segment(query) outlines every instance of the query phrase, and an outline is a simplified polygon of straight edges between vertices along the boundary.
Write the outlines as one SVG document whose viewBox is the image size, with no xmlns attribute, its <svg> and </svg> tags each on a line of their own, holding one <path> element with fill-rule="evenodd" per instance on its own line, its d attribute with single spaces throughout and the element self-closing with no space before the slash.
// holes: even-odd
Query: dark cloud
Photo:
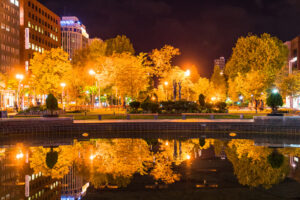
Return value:
<svg viewBox="0 0 300 200">
<path fill-rule="evenodd" d="M 278 37 L 283 41 L 291 39 L 300 33 L 300 0 L 183 0 L 84 0 L 41 0 L 41 2 L 60 15 L 76 15 L 87 27 L 88 31 L 92 37 L 100 37 L 104 39 L 115 36 L 118 34 L 124 34 L 131 38 L 137 51 L 149 51 L 154 48 L 159 48 L 166 44 L 173 45 L 181 49 L 182 55 L 176 60 L 176 64 L 192 63 L 198 66 L 200 72 L 205 75 L 209 75 L 212 71 L 213 59 L 220 56 L 224 56 L 229 57 L 232 49 L 238 37 L 242 35 L 246 35 L 250 32 L 257 34 L 267 32 Z"/>
</svg>

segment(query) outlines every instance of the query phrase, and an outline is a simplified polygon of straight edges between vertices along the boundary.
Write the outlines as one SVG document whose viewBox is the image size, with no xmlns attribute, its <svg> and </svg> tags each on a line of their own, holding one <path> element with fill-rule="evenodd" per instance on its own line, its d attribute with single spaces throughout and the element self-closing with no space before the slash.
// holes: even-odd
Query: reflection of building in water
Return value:
<svg viewBox="0 0 300 200">
<path fill-rule="evenodd" d="M 74 163 L 70 168 L 70 170 L 68 174 L 64 176 L 64 177 L 62 180 L 61 195 L 61 200 L 78 200 L 85 196 L 87 188 L 89 187 L 89 183 L 85 183 L 82 176 L 78 175 L 75 168 L 75 167 Z"/>
<path fill-rule="evenodd" d="M 55 200 L 60 198 L 60 183 L 58 180 L 54 180 L 49 177 L 42 176 L 42 173 L 34 174 L 32 169 L 30 169 L 28 159 L 28 155 L 17 148 L 7 148 L 4 153 L 0 153 L 0 176 L 1 180 L 0 185 L 0 199 L 3 200 L 13 199 L 28 200 L 32 200 L 36 199 L 43 200 Z"/>
<path fill-rule="evenodd" d="M 17 163 L 13 162 L 13 160 L 9 158 L 11 153 L 10 153 L 4 149 L 0 149 L 0 198 L 1 200 L 12 199 L 19 199 L 21 196 L 22 190 L 22 186 L 15 184 L 18 183 L 18 177 L 19 171 Z"/>
</svg>

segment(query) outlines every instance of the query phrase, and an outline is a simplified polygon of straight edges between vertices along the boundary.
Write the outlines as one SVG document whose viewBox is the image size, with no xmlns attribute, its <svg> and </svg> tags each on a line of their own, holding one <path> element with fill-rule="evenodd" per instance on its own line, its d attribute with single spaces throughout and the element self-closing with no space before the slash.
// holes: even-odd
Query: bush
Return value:
<svg viewBox="0 0 300 200">
<path fill-rule="evenodd" d="M 227 105 L 225 102 L 218 102 L 216 105 L 217 112 L 222 113 L 227 113 L 228 112 Z"/>
<path fill-rule="evenodd" d="M 273 167 L 271 168 L 277 169 L 281 167 L 283 165 L 284 161 L 284 156 L 276 151 L 274 151 L 268 156 L 268 160 L 269 164 Z"/>
<path fill-rule="evenodd" d="M 23 114 L 32 113 L 36 113 L 47 110 L 46 106 L 33 106 L 31 107 L 30 107 L 27 109 L 23 111 L 21 111 L 17 114 Z"/>
<path fill-rule="evenodd" d="M 202 93 L 201 95 L 200 93 L 198 101 L 200 106 L 200 108 L 204 108 L 206 103 L 205 102 L 205 97 Z"/>
<path fill-rule="evenodd" d="M 169 101 L 165 102 L 161 102 L 162 106 L 162 109 L 167 113 L 191 113 L 198 112 L 199 110 L 197 104 L 193 102 L 187 101 L 177 101 L 175 102 Z"/>
<path fill-rule="evenodd" d="M 58 109 L 58 104 L 57 100 L 53 94 L 49 94 L 47 97 L 46 101 L 46 105 L 47 109 L 51 111 L 51 115 L 53 115 L 53 111 Z"/>
<path fill-rule="evenodd" d="M 141 103 L 137 101 L 133 101 L 135 102 L 132 102 L 129 104 L 130 108 L 135 109 L 133 110 L 138 110 L 139 106 L 140 108 Z"/>
<path fill-rule="evenodd" d="M 58 152 L 54 151 L 53 152 L 53 148 L 51 148 L 51 151 L 46 154 L 46 164 L 49 169 L 53 169 L 53 168 L 57 162 L 58 160 Z"/>
<path fill-rule="evenodd" d="M 271 93 L 267 99 L 267 105 L 271 107 L 272 109 L 272 113 L 276 113 L 278 108 L 278 107 L 283 105 L 283 101 L 282 96 L 278 93 Z"/>
<path fill-rule="evenodd" d="M 160 108 L 158 103 L 149 102 L 147 101 L 148 102 L 144 102 L 141 104 L 141 108 L 142 108 L 144 112 L 158 113 L 160 112 Z"/>
</svg>

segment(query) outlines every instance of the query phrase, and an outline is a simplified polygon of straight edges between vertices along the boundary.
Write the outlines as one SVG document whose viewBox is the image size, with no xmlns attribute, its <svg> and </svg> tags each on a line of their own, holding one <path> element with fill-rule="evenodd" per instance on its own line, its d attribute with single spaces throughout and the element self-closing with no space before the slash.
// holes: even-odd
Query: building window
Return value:
<svg viewBox="0 0 300 200">
<path fill-rule="evenodd" d="M 29 0 L 28 2 L 28 7 L 32 6 L 31 5 L 31 2 Z"/>
</svg>

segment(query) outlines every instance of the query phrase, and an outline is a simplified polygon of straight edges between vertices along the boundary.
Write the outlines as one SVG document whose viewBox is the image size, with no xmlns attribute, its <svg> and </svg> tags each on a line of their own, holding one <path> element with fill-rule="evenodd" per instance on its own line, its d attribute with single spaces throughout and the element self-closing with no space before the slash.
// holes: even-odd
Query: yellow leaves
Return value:
<svg viewBox="0 0 300 200">
<path fill-rule="evenodd" d="M 61 88 L 60 85 L 61 81 L 66 81 L 70 78 L 71 72 L 71 65 L 68 59 L 68 54 L 58 47 L 57 49 L 51 49 L 50 51 L 46 51 L 42 54 L 35 54 L 33 59 L 31 59 L 30 65 L 30 69 L 32 73 L 32 83 L 38 93 L 43 94 L 53 93 L 54 94 L 60 93 Z"/>
<path fill-rule="evenodd" d="M 150 57 L 153 63 L 153 72 L 155 76 L 159 77 L 163 77 L 165 73 L 166 72 L 167 72 L 172 68 L 171 61 L 175 56 L 180 55 L 180 52 L 178 48 L 175 48 L 169 45 L 165 45 L 164 47 L 159 50 L 158 49 L 154 49 L 150 55 Z"/>
<path fill-rule="evenodd" d="M 263 158 L 265 159 L 271 152 L 271 150 L 265 147 L 261 146 L 255 146 L 253 140 L 249 140 L 233 139 L 228 143 L 228 147 L 231 148 L 235 149 L 238 156 L 238 158 L 243 158 L 241 157 L 246 156 L 254 160 L 260 160 Z"/>
<path fill-rule="evenodd" d="M 46 164 L 46 155 L 50 150 L 49 148 L 37 147 L 32 147 L 31 150 L 32 153 L 30 159 L 30 166 L 34 171 L 36 173 L 42 172 L 44 176 L 50 176 L 54 179 L 60 179 L 64 177 L 64 175 L 68 174 L 69 170 L 69 168 L 72 164 L 74 160 L 74 154 L 72 146 L 61 146 L 57 148 L 53 148 L 55 149 L 53 150 L 58 152 L 58 160 L 56 164 L 54 165 L 53 169 L 49 169 Z"/>
</svg>

